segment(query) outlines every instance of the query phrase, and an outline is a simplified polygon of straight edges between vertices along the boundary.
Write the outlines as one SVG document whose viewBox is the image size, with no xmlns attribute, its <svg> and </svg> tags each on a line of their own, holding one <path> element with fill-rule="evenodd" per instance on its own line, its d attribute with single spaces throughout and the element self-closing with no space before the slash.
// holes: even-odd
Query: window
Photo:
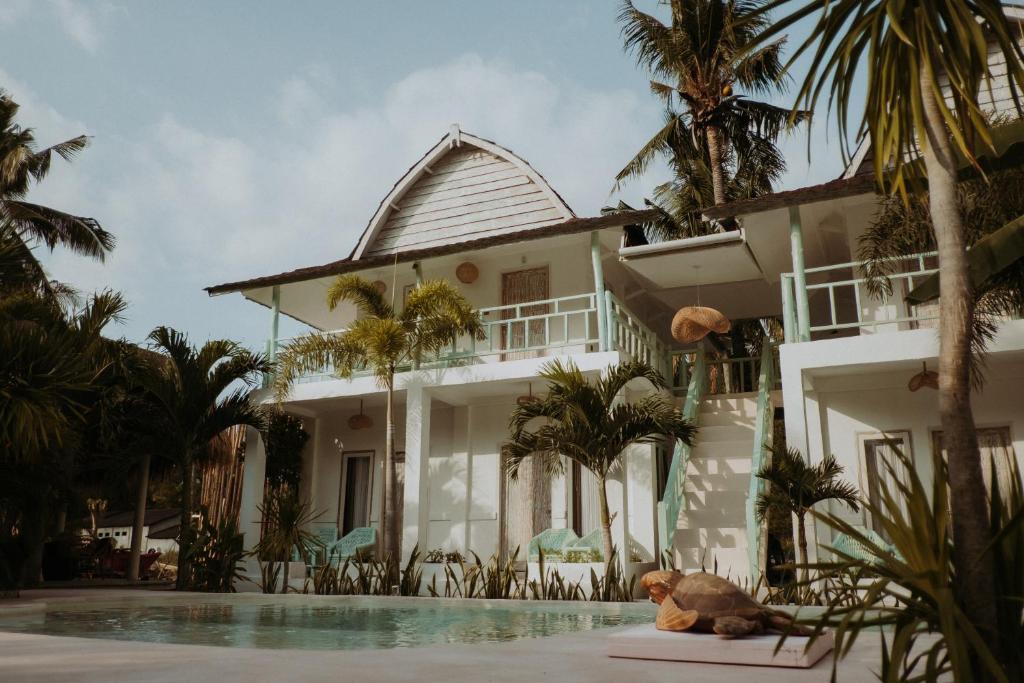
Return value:
<svg viewBox="0 0 1024 683">
<path fill-rule="evenodd" d="M 897 496 L 896 480 L 903 479 L 904 472 L 902 464 L 897 456 L 898 452 L 909 458 L 913 458 L 909 431 L 899 431 L 860 435 L 860 486 L 862 492 L 873 506 L 884 509 L 882 490 Z M 891 542 L 881 523 L 873 519 L 869 511 L 865 510 L 865 523 L 888 542 Z M 902 499 L 897 498 L 900 509 L 905 512 Z"/>
<path fill-rule="evenodd" d="M 992 492 L 991 482 L 993 467 L 1002 492 L 1007 491 L 1012 477 L 1011 463 L 1015 456 L 1010 430 L 1008 426 L 976 428 L 976 431 L 982 463 L 982 472 L 986 490 Z M 943 460 L 948 456 L 942 442 L 942 431 L 933 431 L 933 448 L 942 454 Z"/>
</svg>

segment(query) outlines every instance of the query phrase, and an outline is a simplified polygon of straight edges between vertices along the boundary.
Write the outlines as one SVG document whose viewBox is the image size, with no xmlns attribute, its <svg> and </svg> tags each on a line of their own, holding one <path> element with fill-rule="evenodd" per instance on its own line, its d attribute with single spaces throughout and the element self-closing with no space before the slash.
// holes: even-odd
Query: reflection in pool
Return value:
<svg viewBox="0 0 1024 683">
<path fill-rule="evenodd" d="M 654 621 L 650 604 L 604 604 L 384 598 L 325 598 L 298 596 L 275 600 L 272 596 L 166 596 L 150 595 L 113 601 L 86 600 L 50 603 L 44 611 L 6 616 L 0 608 L 0 630 L 62 636 L 235 647 L 316 649 L 373 649 L 421 646 L 444 643 L 491 643 Z"/>
</svg>

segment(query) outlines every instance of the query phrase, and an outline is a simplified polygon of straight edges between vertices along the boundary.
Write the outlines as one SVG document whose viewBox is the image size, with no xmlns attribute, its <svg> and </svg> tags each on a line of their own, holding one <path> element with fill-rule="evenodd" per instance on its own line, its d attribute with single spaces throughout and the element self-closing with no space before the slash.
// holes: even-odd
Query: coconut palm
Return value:
<svg viewBox="0 0 1024 683">
<path fill-rule="evenodd" d="M 625 0 L 619 15 L 626 50 L 635 53 L 638 63 L 652 72 L 651 90 L 666 103 L 665 124 L 616 176 L 618 182 L 644 174 L 652 160 L 660 156 L 669 159 L 675 176 L 674 182 L 661 186 L 655 203 L 671 211 L 667 198 L 678 195 L 689 213 L 733 199 L 767 192 L 784 171 L 786 163 L 774 143 L 781 129 L 804 118 L 802 114 L 790 120 L 790 111 L 734 93 L 735 86 L 757 95 L 780 90 L 783 84 L 780 56 L 782 39 L 753 51 L 743 50 L 769 23 L 768 18 L 760 13 L 764 0 L 670 0 L 671 20 L 668 25 Z"/>
<path fill-rule="evenodd" d="M 32 128 L 21 127 L 15 120 L 19 107 L 6 93 L 0 90 L 0 224 L 10 231 L 7 236 L 8 248 L 16 252 L 23 269 L 32 275 L 36 284 L 43 289 L 50 289 L 44 270 L 30 249 L 38 243 L 52 249 L 58 246 L 101 260 L 113 246 L 114 239 L 95 219 L 77 216 L 39 204 L 27 201 L 26 197 L 33 184 L 42 181 L 48 174 L 54 154 L 69 162 L 88 145 L 88 137 L 81 136 L 41 149 L 37 147 Z"/>
<path fill-rule="evenodd" d="M 483 325 L 478 314 L 462 294 L 448 282 L 441 280 L 424 281 L 410 292 L 401 311 L 397 310 L 393 300 L 389 303 L 370 281 L 357 275 L 342 275 L 328 289 L 327 304 L 332 311 L 342 300 L 354 304 L 359 315 L 350 328 L 340 333 L 319 333 L 302 336 L 285 346 L 279 354 L 274 387 L 279 400 L 284 400 L 293 382 L 304 373 L 319 371 L 329 365 L 337 376 L 347 378 L 364 367 L 372 372 L 386 393 L 386 426 L 383 495 L 382 536 L 384 555 L 397 556 L 399 548 L 399 531 L 397 527 L 397 495 L 394 464 L 394 405 L 395 374 L 401 366 L 418 363 L 421 359 L 438 354 L 465 335 L 471 335 L 483 340 Z"/>
<path fill-rule="evenodd" d="M 211 340 L 199 348 L 193 347 L 184 334 L 167 327 L 157 327 L 148 337 L 154 348 L 165 356 L 165 361 L 153 364 L 139 379 L 139 383 L 150 395 L 154 405 L 154 418 L 163 434 L 164 442 L 163 455 L 171 460 L 181 476 L 182 483 L 177 588 L 184 589 L 189 575 L 188 559 L 194 534 L 191 522 L 195 476 L 194 466 L 209 454 L 208 443 L 228 427 L 242 425 L 265 429 L 265 413 L 250 400 L 250 391 L 262 375 L 273 367 L 265 357 L 251 352 L 228 340 Z"/>
<path fill-rule="evenodd" d="M 992 149 L 991 118 L 978 102 L 978 93 L 996 80 L 993 64 L 1005 61 L 1007 87 L 1019 108 L 1019 87 L 1024 81 L 1024 55 L 1004 12 L 1005 4 L 997 0 L 803 0 L 797 9 L 770 25 L 760 38 L 767 42 L 807 17 L 816 20 L 808 36 L 791 57 L 787 67 L 809 52 L 809 68 L 799 91 L 798 104 L 812 110 L 821 94 L 828 90 L 829 106 L 835 105 L 840 136 L 846 141 L 855 109 L 850 100 L 856 78 L 866 72 L 867 88 L 857 132 L 869 136 L 873 151 L 875 175 L 886 190 L 904 195 L 920 187 L 923 176 L 927 177 L 929 211 L 937 245 L 940 273 L 939 411 L 949 462 L 955 562 L 961 577 L 964 610 L 989 638 L 997 630 L 992 555 L 985 552 L 991 541 L 981 463 L 971 408 L 971 349 L 974 303 L 967 259 L 964 222 L 957 200 L 957 154 L 969 161 Z M 791 4 L 793 0 L 775 0 L 764 11 Z"/>
<path fill-rule="evenodd" d="M 807 575 L 808 554 L 805 521 L 806 515 L 816 504 L 829 500 L 836 500 L 846 504 L 855 511 L 859 511 L 859 492 L 853 485 L 838 478 L 844 471 L 833 455 L 827 454 L 818 465 L 810 466 L 796 449 L 773 447 L 770 462 L 755 474 L 768 483 L 767 489 L 759 495 L 756 504 L 756 511 L 759 521 L 764 522 L 770 514 L 796 517 L 799 555 L 802 566 L 802 581 L 806 581 Z"/>
<path fill-rule="evenodd" d="M 515 480 L 523 463 L 530 459 L 549 474 L 562 474 L 565 459 L 575 461 L 595 475 L 598 484 L 600 521 L 604 556 L 607 562 L 612 556 L 611 520 L 606 489 L 607 480 L 619 465 L 624 450 L 633 444 L 654 443 L 665 437 L 691 444 L 696 430 L 668 400 L 658 392 L 630 403 L 624 400 L 623 391 L 633 380 L 647 380 L 657 391 L 667 387 L 661 375 L 648 365 L 640 362 L 626 362 L 612 367 L 591 383 L 575 364 L 556 360 L 546 365 L 539 374 L 549 382 L 547 395 L 517 406 L 510 417 L 511 438 L 502 447 L 508 475 Z"/>
</svg>

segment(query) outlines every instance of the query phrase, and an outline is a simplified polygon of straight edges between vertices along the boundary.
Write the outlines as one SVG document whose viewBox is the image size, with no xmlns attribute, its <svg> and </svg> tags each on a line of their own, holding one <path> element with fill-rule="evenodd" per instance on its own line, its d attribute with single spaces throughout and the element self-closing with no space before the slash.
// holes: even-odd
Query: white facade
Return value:
<svg viewBox="0 0 1024 683">
<path fill-rule="evenodd" d="M 653 566 L 666 552 L 685 570 L 716 567 L 734 579 L 755 581 L 764 569 L 764 534 L 751 515 L 759 481 L 753 476 L 777 408 L 783 409 L 787 442 L 815 461 L 831 451 L 866 494 L 865 448 L 877 448 L 877 437 L 905 433 L 916 466 L 927 477 L 938 412 L 934 390 L 908 391 L 907 380 L 925 364 L 935 370 L 937 344 L 931 308 L 908 309 L 899 297 L 873 298 L 855 261 L 857 240 L 879 206 L 872 189 L 856 178 L 734 205 L 740 231 L 652 245 L 631 244 L 622 229 L 651 217 L 643 211 L 589 219 L 575 217 L 537 172 L 505 149 L 456 129 L 430 150 L 386 196 L 351 257 L 324 266 L 210 288 L 211 295 L 236 291 L 271 308 L 275 334 L 280 313 L 322 330 L 341 330 L 355 319 L 351 306 L 328 311 L 323 295 L 336 274 L 352 272 L 382 284 L 397 304 L 418 279 L 449 279 L 480 310 L 487 329 L 487 341 L 461 340 L 443 359 L 400 371 L 396 379 L 396 450 L 401 456 L 402 550 L 472 551 L 483 557 L 511 551 L 545 528 L 574 528 L 581 537 L 597 528 L 593 478 L 570 471 L 530 491 L 507 482 L 499 453 L 517 397 L 545 390 L 538 370 L 552 358 L 570 360 L 592 376 L 624 358 L 643 358 L 667 375 L 680 406 L 689 408 L 700 430 L 695 445 L 661 457 L 654 446 L 634 447 L 624 457 L 624 466 L 609 485 L 614 542 L 636 572 Z M 311 437 L 304 458 L 301 493 L 320 515 L 312 525 L 346 529 L 379 524 L 385 423 L 384 392 L 370 375 L 338 380 L 327 368 L 297 382 L 283 408 L 302 418 Z M 787 321 L 776 382 L 757 359 L 736 358 L 711 345 L 684 347 L 670 340 L 669 322 L 677 307 L 696 304 L 715 307 L 734 320 L 783 316 Z M 1006 437 L 1015 457 L 1024 451 L 1024 413 L 1014 395 L 1024 374 L 1024 322 L 1006 322 L 991 347 L 989 382 L 974 400 L 976 423 Z M 240 517 L 248 548 L 256 543 L 265 464 L 262 442 L 249 433 Z M 914 284 L 934 269 L 933 256 L 910 258 L 895 289 Z M 477 279 L 461 283 L 455 272 L 465 262 L 476 266 Z M 362 411 L 374 426 L 352 430 L 348 419 Z M 267 343 L 271 355 L 284 339 Z M 819 543 L 831 540 L 819 529 Z"/>
</svg>

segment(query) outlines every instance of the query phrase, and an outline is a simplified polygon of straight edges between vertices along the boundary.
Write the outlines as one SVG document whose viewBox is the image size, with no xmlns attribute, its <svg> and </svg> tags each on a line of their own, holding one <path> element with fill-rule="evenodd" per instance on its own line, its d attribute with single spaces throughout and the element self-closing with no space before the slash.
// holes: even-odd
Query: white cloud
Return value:
<svg viewBox="0 0 1024 683">
<path fill-rule="evenodd" d="M 248 139 L 191 126 L 169 113 L 129 139 L 101 136 L 71 170 L 57 167 L 35 198 L 96 217 L 118 237 L 118 245 L 106 264 L 94 264 L 74 255 L 56 254 L 48 260 L 53 274 L 88 290 L 108 286 L 122 290 L 133 304 L 125 334 L 136 341 L 158 323 L 190 330 L 196 339 L 228 335 L 258 346 L 265 331 L 265 313 L 236 296 L 207 299 L 202 286 L 334 260 L 346 256 L 380 200 L 400 175 L 458 121 L 465 130 L 507 146 L 533 164 L 581 216 L 595 215 L 607 201 L 614 174 L 660 122 L 656 103 L 627 91 L 589 89 L 557 83 L 543 75 L 470 55 L 438 66 L 416 70 L 384 90 L 376 106 L 333 112 L 320 94 L 333 87 L 328 72 L 310 69 L 279 85 L 279 96 L 268 99 L 264 115 L 275 138 Z M 637 183 L 632 202 L 651 183 Z M 23 123 L 35 124 L 27 109 Z M 33 104 L 31 116 L 46 109 Z M 275 120 L 297 125 L 273 126 Z"/>
<path fill-rule="evenodd" d="M 54 13 L 62 29 L 70 37 L 81 47 L 90 53 L 94 53 L 98 49 L 101 39 L 100 23 L 103 16 L 112 10 L 113 6 L 108 3 L 90 4 L 83 3 L 79 0 L 51 0 Z"/>
</svg>

